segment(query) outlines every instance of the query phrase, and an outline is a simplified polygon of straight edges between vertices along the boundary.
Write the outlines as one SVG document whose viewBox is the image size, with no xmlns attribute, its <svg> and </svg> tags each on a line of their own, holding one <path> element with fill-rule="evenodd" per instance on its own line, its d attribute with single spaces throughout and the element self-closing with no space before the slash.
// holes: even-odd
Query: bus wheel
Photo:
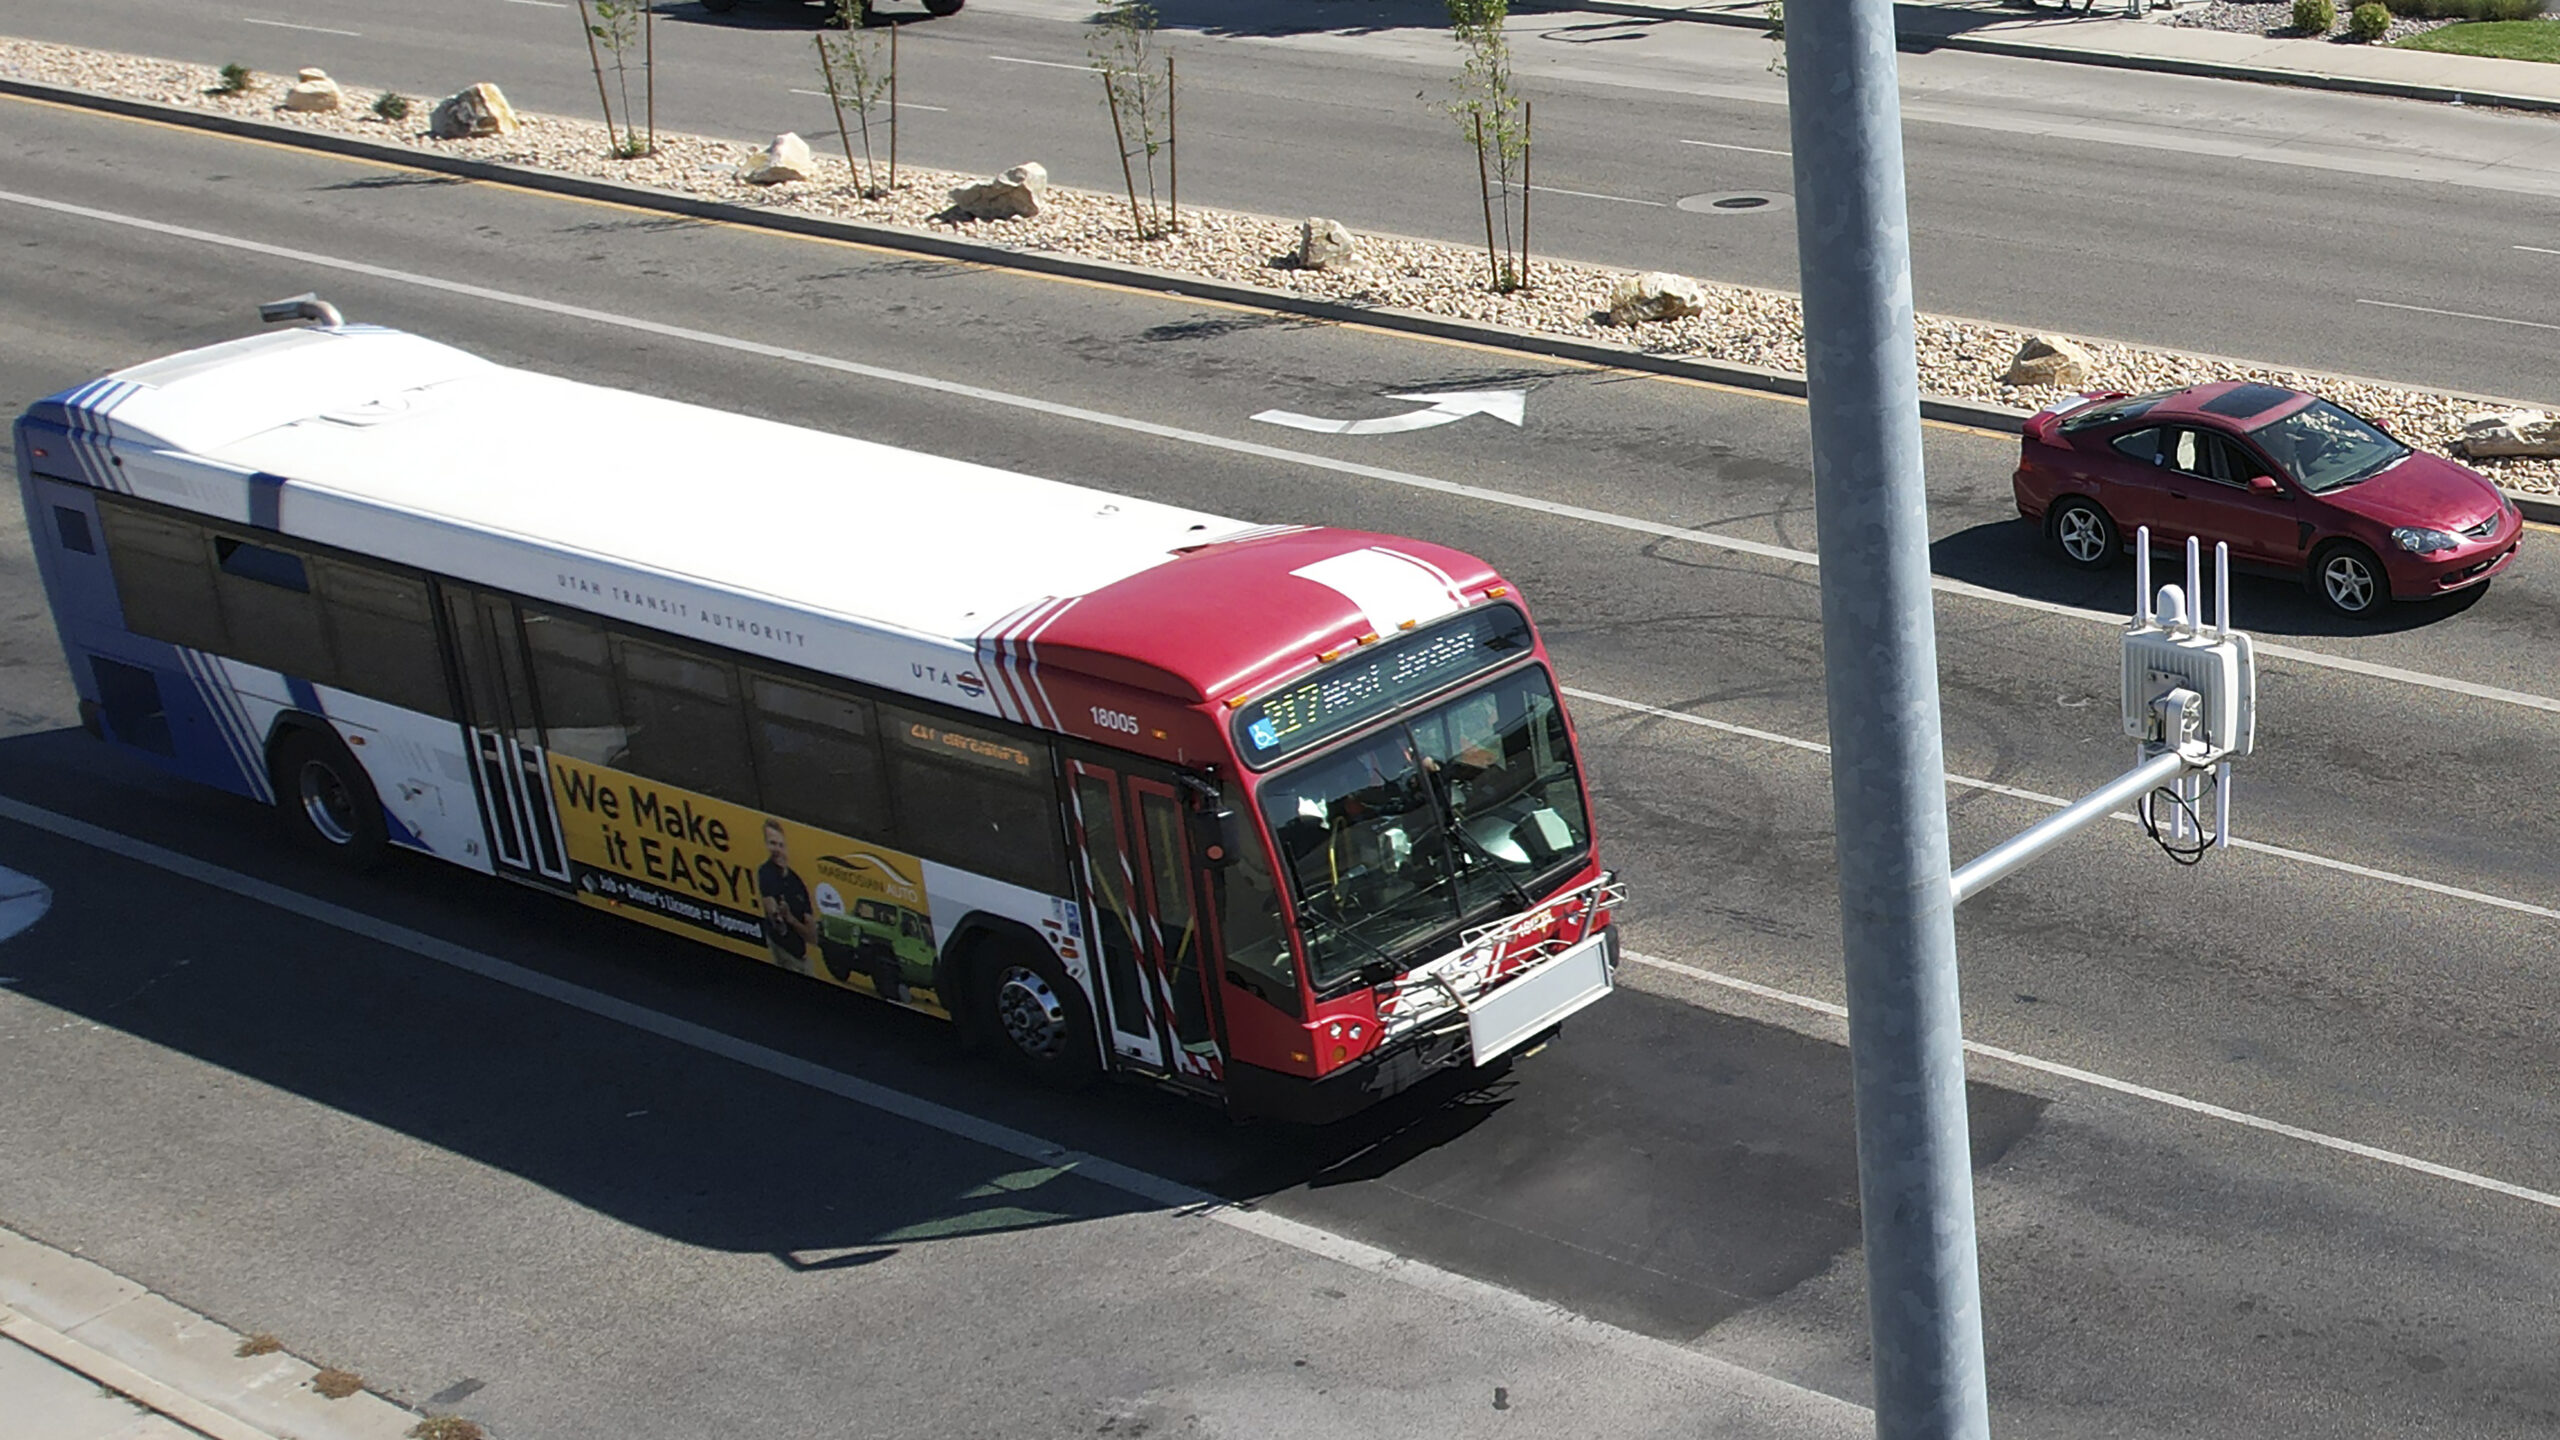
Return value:
<svg viewBox="0 0 2560 1440">
<path fill-rule="evenodd" d="M 306 728 L 287 730 L 275 747 L 271 771 L 279 810 L 299 841 L 350 869 L 365 870 L 377 865 L 388 851 L 388 831 L 381 803 L 365 771 L 338 738 Z"/>
<path fill-rule="evenodd" d="M 1090 1084 L 1100 1073 L 1090 1018 L 1080 995 L 1053 958 L 1025 947 L 1007 947 L 986 958 L 973 990 L 986 1032 L 1010 1067 L 1045 1086 L 1060 1090 L 1078 1090 Z"/>
</svg>

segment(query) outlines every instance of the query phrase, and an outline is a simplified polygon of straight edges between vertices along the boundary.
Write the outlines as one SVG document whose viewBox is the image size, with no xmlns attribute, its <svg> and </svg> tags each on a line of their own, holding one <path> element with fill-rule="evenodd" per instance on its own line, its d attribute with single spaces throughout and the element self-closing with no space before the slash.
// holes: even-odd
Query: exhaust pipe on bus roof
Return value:
<svg viewBox="0 0 2560 1440">
<path fill-rule="evenodd" d="M 315 292 L 306 292 L 300 295 L 262 304 L 257 308 L 262 323 L 272 324 L 300 319 L 313 320 L 325 326 L 336 327 L 344 323 L 341 314 L 333 305 L 319 299 Z"/>
</svg>

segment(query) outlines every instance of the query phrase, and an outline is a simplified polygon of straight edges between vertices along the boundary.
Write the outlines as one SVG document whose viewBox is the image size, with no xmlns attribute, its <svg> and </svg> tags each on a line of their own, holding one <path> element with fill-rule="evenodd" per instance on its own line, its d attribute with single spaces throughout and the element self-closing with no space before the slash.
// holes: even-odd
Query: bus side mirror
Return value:
<svg viewBox="0 0 2560 1440">
<path fill-rule="evenodd" d="M 1235 810 L 1221 806 L 1195 811 L 1192 816 L 1191 832 L 1194 864 L 1198 869 L 1209 870 L 1224 869 L 1236 863 L 1238 839 L 1242 828 Z"/>
</svg>

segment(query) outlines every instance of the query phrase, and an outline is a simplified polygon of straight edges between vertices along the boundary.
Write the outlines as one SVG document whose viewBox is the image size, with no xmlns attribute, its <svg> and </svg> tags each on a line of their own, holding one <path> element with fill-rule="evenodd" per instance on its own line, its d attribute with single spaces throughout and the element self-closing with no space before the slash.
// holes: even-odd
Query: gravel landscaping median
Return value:
<svg viewBox="0 0 2560 1440">
<path fill-rule="evenodd" d="M 1294 261 L 1300 231 L 1296 220 L 1186 207 L 1180 233 L 1147 243 L 1134 239 L 1127 201 L 1113 192 L 1052 185 L 1036 218 L 970 221 L 945 217 L 951 188 L 982 177 L 902 165 L 897 191 L 871 199 L 856 192 L 844 162 L 821 157 L 813 179 L 762 187 L 743 179 L 754 145 L 661 131 L 657 154 L 627 161 L 611 156 L 605 127 L 593 121 L 526 113 L 512 135 L 463 140 L 432 140 L 425 129 L 436 97 L 416 97 L 407 119 L 392 123 L 369 113 L 378 92 L 344 82 L 343 109 L 310 114 L 281 108 L 287 77 L 261 75 L 241 94 L 218 93 L 214 67 L 0 38 L 0 74 L 136 99 L 225 112 L 483 159 L 631 182 L 759 208 L 784 209 L 964 236 L 972 242 L 1130 263 L 1343 302 L 1422 311 L 1656 353 L 1800 372 L 1803 366 L 1802 313 L 1793 294 L 1707 283 L 1703 314 L 1623 328 L 1607 322 L 1608 293 L 1628 270 L 1575 262 L 1537 260 L 1531 289 L 1500 296 L 1488 290 L 1482 250 L 1408 238 L 1362 236 L 1359 264 L 1346 270 L 1302 270 Z M 2317 393 L 2380 420 L 2412 444 L 2442 452 L 2461 433 L 2463 418 L 2495 407 L 2472 397 L 2084 338 L 2095 365 L 2092 387 L 2140 392 L 2223 378 L 2246 378 Z M 2031 332 L 1990 323 L 1923 315 L 1917 320 L 1920 381 L 1925 392 L 1951 398 L 2033 409 L 2069 392 L 2059 387 L 2010 387 L 1999 379 Z M 2480 460 L 2476 467 L 2513 490 L 2560 494 L 2560 460 Z"/>
</svg>

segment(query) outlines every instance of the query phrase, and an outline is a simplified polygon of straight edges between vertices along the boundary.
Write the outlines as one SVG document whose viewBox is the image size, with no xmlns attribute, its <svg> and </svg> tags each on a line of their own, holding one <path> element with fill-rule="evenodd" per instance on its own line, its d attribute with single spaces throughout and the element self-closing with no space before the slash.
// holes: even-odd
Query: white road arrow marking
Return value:
<svg viewBox="0 0 2560 1440">
<path fill-rule="evenodd" d="M 1424 403 L 1426 408 L 1393 416 L 1353 420 L 1337 420 L 1281 410 L 1266 410 L 1250 417 L 1256 421 L 1320 433 L 1362 435 L 1399 433 L 1444 425 L 1478 413 L 1494 416 L 1518 427 L 1524 423 L 1526 391 L 1520 390 L 1393 394 L 1384 398 Z"/>
</svg>

